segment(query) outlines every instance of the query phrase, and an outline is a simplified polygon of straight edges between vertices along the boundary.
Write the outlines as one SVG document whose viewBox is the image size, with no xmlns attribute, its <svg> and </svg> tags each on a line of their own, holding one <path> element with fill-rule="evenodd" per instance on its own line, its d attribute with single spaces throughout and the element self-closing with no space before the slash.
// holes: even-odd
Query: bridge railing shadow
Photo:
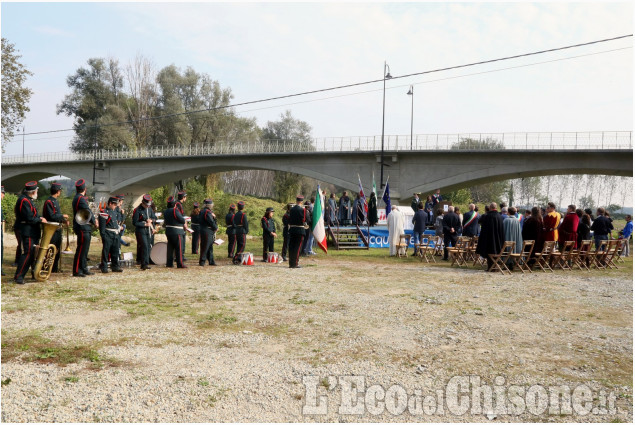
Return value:
<svg viewBox="0 0 635 425">
<path fill-rule="evenodd" d="M 315 152 L 378 152 L 382 150 L 381 136 L 353 136 L 351 137 L 335 137 L 306 140 L 274 140 L 222 141 L 211 144 L 156 146 L 138 149 L 124 148 L 120 149 L 74 152 L 53 152 L 22 155 L 2 155 L 2 165 L 29 163 L 107 160 L 194 156 L 242 155 Z M 436 151 L 460 149 L 465 150 L 491 150 L 494 145 L 497 149 L 512 150 L 569 150 L 586 149 L 601 150 L 632 149 L 632 131 L 600 131 L 596 132 L 538 132 L 516 133 L 468 133 L 446 134 L 394 135 L 384 135 L 383 150 L 392 152 L 411 151 Z M 490 144 L 482 143 L 489 140 Z"/>
</svg>

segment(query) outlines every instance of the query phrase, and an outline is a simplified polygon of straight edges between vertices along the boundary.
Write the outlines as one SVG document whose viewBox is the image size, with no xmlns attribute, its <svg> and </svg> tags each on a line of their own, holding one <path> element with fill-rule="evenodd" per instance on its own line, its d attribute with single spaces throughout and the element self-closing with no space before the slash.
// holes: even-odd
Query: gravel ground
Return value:
<svg viewBox="0 0 635 425">
<path fill-rule="evenodd" d="M 258 262 L 252 267 L 230 265 L 227 259 L 218 259 L 219 267 L 199 268 L 191 258 L 187 270 L 155 268 L 146 272 L 130 268 L 120 275 L 96 275 L 82 280 L 64 275 L 53 275 L 49 282 L 14 285 L 2 278 L 2 422 L 359 422 L 455 422 L 528 421 L 589 422 L 632 421 L 633 339 L 633 284 L 631 260 L 621 270 L 504 276 L 471 269 L 449 268 L 447 264 L 429 266 L 414 259 L 390 259 L 377 251 L 302 258 L 303 270 Z M 471 410 L 457 416 L 448 405 L 424 412 L 415 403 L 402 412 L 389 397 L 375 411 L 367 401 L 361 415 L 345 410 L 346 381 L 363 379 L 360 391 L 379 384 L 384 391 L 398 385 L 413 400 L 412 394 L 435 395 L 445 389 L 453 376 L 479 376 L 483 384 L 504 386 L 586 386 L 593 391 L 594 405 L 602 402 L 601 389 L 615 396 L 616 411 L 582 416 L 565 412 L 519 413 Z M 325 398 L 326 414 L 310 414 L 313 399 L 309 388 Z M 90 255 L 97 258 L 97 244 Z"/>
</svg>

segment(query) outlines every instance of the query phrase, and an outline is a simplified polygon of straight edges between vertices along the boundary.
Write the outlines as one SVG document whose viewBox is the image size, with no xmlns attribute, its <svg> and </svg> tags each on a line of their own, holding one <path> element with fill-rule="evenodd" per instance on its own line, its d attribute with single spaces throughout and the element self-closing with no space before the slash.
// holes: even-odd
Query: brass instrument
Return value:
<svg viewBox="0 0 635 425">
<path fill-rule="evenodd" d="M 75 221 L 80 225 L 84 225 L 88 224 L 92 214 L 90 210 L 88 209 L 80 209 L 82 210 L 78 210 L 75 216 Z"/>
<path fill-rule="evenodd" d="M 66 247 L 63 249 L 62 254 L 73 254 L 73 252 L 70 248 L 69 229 L 70 225 L 67 223 L 66 222 L 64 226 L 66 230 Z"/>
<path fill-rule="evenodd" d="M 55 232 L 59 227 L 59 223 L 54 223 L 51 222 L 47 223 L 41 223 L 43 228 L 42 236 L 39 245 L 36 246 L 36 259 L 34 267 L 34 273 L 36 281 L 45 281 L 49 279 L 53 266 L 57 252 L 57 248 L 52 244 L 50 243 L 51 239 Z"/>
</svg>

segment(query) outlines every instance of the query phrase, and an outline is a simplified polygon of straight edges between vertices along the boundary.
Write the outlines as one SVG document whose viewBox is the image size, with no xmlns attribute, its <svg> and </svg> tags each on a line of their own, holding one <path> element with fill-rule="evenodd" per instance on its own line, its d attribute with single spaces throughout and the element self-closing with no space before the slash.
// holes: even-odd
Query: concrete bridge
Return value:
<svg viewBox="0 0 635 425">
<path fill-rule="evenodd" d="M 93 169 L 97 165 L 95 192 L 96 200 L 115 192 L 137 197 L 160 186 L 193 176 L 233 170 L 262 169 L 293 172 L 356 191 L 359 173 L 366 192 L 373 172 L 378 185 L 381 172 L 381 140 L 376 137 L 313 140 L 311 144 L 295 141 L 235 143 L 218 143 L 212 146 L 162 147 L 135 151 L 123 150 L 76 153 L 47 153 L 25 156 L 2 156 L 2 181 L 8 191 L 16 192 L 22 188 L 25 181 L 61 175 L 74 179 L 83 178 L 92 183 Z M 409 136 L 386 136 L 384 143 L 384 176 L 389 176 L 391 198 L 405 201 L 415 192 L 429 193 L 438 188 L 445 192 L 481 183 L 514 178 L 562 174 L 599 174 L 625 176 L 633 176 L 632 132 L 599 132 L 595 133 L 523 133 L 464 135 L 419 135 L 412 142 Z M 468 139 L 473 141 L 490 139 L 503 142 L 504 149 L 486 150 L 464 143 L 462 149 L 455 149 L 456 142 Z"/>
</svg>

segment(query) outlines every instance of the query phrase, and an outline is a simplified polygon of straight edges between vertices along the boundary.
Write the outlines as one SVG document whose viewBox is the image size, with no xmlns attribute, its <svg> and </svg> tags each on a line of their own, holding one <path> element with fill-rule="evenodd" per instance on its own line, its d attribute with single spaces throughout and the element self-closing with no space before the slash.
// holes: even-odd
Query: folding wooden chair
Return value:
<svg viewBox="0 0 635 425">
<path fill-rule="evenodd" d="M 441 256 L 443 255 L 443 251 L 444 245 L 443 239 L 441 236 L 437 236 L 436 235 L 434 244 L 435 250 L 434 255 L 437 256 Z"/>
<path fill-rule="evenodd" d="M 579 249 L 573 251 L 572 258 L 572 267 L 577 266 L 580 270 L 585 269 L 590 272 L 589 265 L 589 254 L 591 250 L 592 240 L 582 240 Z"/>
<path fill-rule="evenodd" d="M 467 246 L 472 238 L 466 237 L 461 236 L 457 240 L 456 246 L 448 248 L 448 254 L 452 259 L 451 265 L 452 267 L 455 263 L 459 266 L 466 265 L 465 256 L 467 252 Z"/>
<path fill-rule="evenodd" d="M 507 266 L 506 263 L 510 256 L 514 251 L 516 243 L 515 241 L 505 241 L 502 247 L 500 252 L 497 254 L 489 254 L 489 258 L 493 261 L 493 263 L 488 270 L 488 272 L 499 270 L 503 274 L 507 273 L 511 274 L 511 272 Z"/>
<path fill-rule="evenodd" d="M 615 261 L 618 256 L 619 250 L 620 240 L 611 240 L 608 245 L 607 252 L 604 259 L 605 265 L 606 267 L 611 268 L 618 269 L 617 265 L 616 265 Z"/>
<path fill-rule="evenodd" d="M 563 246 L 562 251 L 552 253 L 553 263 L 553 267 L 554 269 L 559 267 L 563 270 L 571 270 L 570 263 L 571 258 L 573 250 L 575 245 L 575 241 L 565 241 Z"/>
<path fill-rule="evenodd" d="M 535 254 L 535 258 L 536 260 L 535 265 L 536 265 L 545 272 L 548 270 L 554 272 L 550 265 L 551 257 L 555 247 L 556 241 L 545 241 L 541 252 Z"/>
<path fill-rule="evenodd" d="M 597 245 L 595 251 L 590 252 L 589 255 L 592 261 L 592 266 L 598 269 L 606 269 L 606 264 L 605 259 L 608 253 L 609 241 L 607 240 L 602 243 L 598 248 Z"/>
<path fill-rule="evenodd" d="M 475 260 L 479 257 L 476 253 L 476 248 L 478 241 L 478 236 L 473 236 L 470 241 L 466 248 L 466 252 L 465 256 L 466 262 L 469 261 L 473 261 Z"/>
<path fill-rule="evenodd" d="M 522 249 L 520 253 L 512 253 L 510 256 L 513 261 L 512 271 L 517 268 L 524 274 L 526 271 L 532 273 L 532 269 L 528 266 L 528 262 L 531 257 L 534 248 L 535 242 L 534 240 L 524 240 Z"/>
<path fill-rule="evenodd" d="M 398 257 L 403 257 L 401 256 L 407 257 L 407 250 L 409 245 L 410 239 L 411 236 L 406 234 L 402 234 L 401 233 L 399 242 L 396 247 L 397 249 L 397 253 Z"/>
<path fill-rule="evenodd" d="M 436 263 L 435 254 L 435 243 L 433 239 L 427 239 L 426 244 L 421 244 L 420 249 L 420 258 L 423 263 L 424 259 L 428 264 L 431 261 Z"/>
</svg>

